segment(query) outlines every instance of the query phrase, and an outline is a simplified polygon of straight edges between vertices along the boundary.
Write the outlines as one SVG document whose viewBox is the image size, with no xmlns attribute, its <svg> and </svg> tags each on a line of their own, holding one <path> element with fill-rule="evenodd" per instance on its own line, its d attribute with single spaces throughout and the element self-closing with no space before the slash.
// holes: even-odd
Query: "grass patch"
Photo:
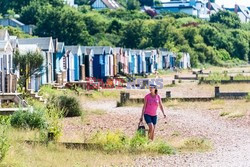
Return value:
<svg viewBox="0 0 250 167">
<path fill-rule="evenodd" d="M 165 142 L 161 140 L 150 142 L 146 136 L 143 136 L 137 133 L 132 138 L 126 137 L 123 133 L 119 132 L 98 132 L 92 137 L 91 141 L 99 146 L 98 149 L 99 149 L 107 153 L 136 153 L 134 154 L 143 153 L 147 153 L 168 154 L 174 154 L 175 152 L 173 148 Z"/>
<path fill-rule="evenodd" d="M 90 92 L 91 96 L 87 96 L 91 99 L 96 99 L 94 100 L 103 99 L 116 99 L 120 97 L 120 92 L 115 90 L 114 91 L 110 90 L 103 90 L 101 91 L 92 91 Z"/>
<path fill-rule="evenodd" d="M 178 85 L 175 84 L 167 84 L 163 86 L 165 87 L 163 88 L 174 87 Z"/>
<path fill-rule="evenodd" d="M 196 151 L 200 152 L 204 152 L 210 150 L 212 147 L 212 145 L 210 141 L 206 139 L 201 138 L 197 138 L 194 137 L 190 138 L 189 138 L 182 140 L 178 148 L 181 152 L 196 152 Z"/>
<path fill-rule="evenodd" d="M 221 117 L 234 118 L 239 118 L 245 116 L 245 112 L 229 112 L 223 111 L 225 112 L 221 112 L 220 115 Z"/>
<path fill-rule="evenodd" d="M 226 112 L 224 111 L 220 113 L 221 118 L 222 117 L 230 115 L 230 112 Z"/>
<path fill-rule="evenodd" d="M 106 154 L 102 152 L 95 150 L 93 151 L 89 150 L 67 149 L 61 145 L 51 143 L 46 146 L 38 144 L 32 145 L 25 144 L 25 143 L 20 141 L 18 136 L 25 136 L 27 132 L 25 133 L 18 130 L 17 132 L 16 130 L 11 132 L 9 135 L 11 139 L 11 146 L 6 156 L 3 160 L 0 166 L 9 167 L 19 167 L 23 166 L 27 167 L 40 166 L 46 166 L 61 167 L 63 166 L 68 167 L 75 166 L 73 167 L 90 166 L 122 166 L 120 165 L 129 166 L 133 166 L 133 161 L 134 155 L 133 157 L 129 155 L 121 154 L 117 155 L 113 154 Z M 11 136 L 14 135 L 14 138 Z"/>
</svg>

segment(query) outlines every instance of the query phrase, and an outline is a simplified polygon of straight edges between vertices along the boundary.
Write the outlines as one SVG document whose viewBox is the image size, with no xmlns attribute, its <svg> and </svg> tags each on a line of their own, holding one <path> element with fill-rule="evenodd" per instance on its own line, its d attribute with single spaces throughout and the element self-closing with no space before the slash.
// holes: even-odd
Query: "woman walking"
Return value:
<svg viewBox="0 0 250 167">
<path fill-rule="evenodd" d="M 157 121 L 157 109 L 159 105 L 165 119 L 166 117 L 162 103 L 160 96 L 158 95 L 158 91 L 156 87 L 156 85 L 151 84 L 150 87 L 150 93 L 145 96 L 144 99 L 144 105 L 143 107 L 141 116 L 140 121 L 141 123 L 143 120 L 143 116 L 149 128 L 148 136 L 150 140 L 154 140 L 154 136 L 155 128 Z"/>
</svg>

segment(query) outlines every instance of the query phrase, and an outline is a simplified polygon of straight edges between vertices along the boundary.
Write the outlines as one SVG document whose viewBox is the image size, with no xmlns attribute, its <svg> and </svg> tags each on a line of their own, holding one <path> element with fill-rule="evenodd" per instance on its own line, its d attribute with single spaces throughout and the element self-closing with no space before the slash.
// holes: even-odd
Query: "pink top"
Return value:
<svg viewBox="0 0 250 167">
<path fill-rule="evenodd" d="M 146 100 L 146 105 L 145 109 L 144 114 L 147 114 L 151 116 L 156 116 L 157 114 L 157 109 L 160 102 L 161 98 L 159 95 L 155 95 L 154 98 L 150 93 L 148 94 L 144 97 L 145 102 Z"/>
</svg>

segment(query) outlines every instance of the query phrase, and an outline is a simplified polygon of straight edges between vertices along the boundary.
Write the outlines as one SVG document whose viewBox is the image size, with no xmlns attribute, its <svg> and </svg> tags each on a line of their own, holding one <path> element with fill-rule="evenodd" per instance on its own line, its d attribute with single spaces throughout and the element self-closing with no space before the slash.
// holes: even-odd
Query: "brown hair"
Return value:
<svg viewBox="0 0 250 167">
<path fill-rule="evenodd" d="M 155 94 L 158 94 L 158 90 L 159 89 L 155 88 Z"/>
</svg>

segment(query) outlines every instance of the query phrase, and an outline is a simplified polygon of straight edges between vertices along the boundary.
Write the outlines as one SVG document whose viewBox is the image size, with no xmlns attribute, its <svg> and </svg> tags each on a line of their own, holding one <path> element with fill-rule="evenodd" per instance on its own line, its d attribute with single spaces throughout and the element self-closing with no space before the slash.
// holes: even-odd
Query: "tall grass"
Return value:
<svg viewBox="0 0 250 167">
<path fill-rule="evenodd" d="M 150 153 L 169 154 L 173 154 L 175 153 L 174 149 L 165 142 L 163 141 L 158 141 L 150 142 L 147 137 L 143 136 L 138 133 L 136 133 L 132 138 L 126 137 L 123 133 L 119 132 L 98 132 L 92 137 L 91 142 L 97 144 L 99 149 L 104 151 L 108 153 L 118 153 L 116 152 L 123 153 L 134 153 L 138 154 L 139 153 Z"/>
</svg>

